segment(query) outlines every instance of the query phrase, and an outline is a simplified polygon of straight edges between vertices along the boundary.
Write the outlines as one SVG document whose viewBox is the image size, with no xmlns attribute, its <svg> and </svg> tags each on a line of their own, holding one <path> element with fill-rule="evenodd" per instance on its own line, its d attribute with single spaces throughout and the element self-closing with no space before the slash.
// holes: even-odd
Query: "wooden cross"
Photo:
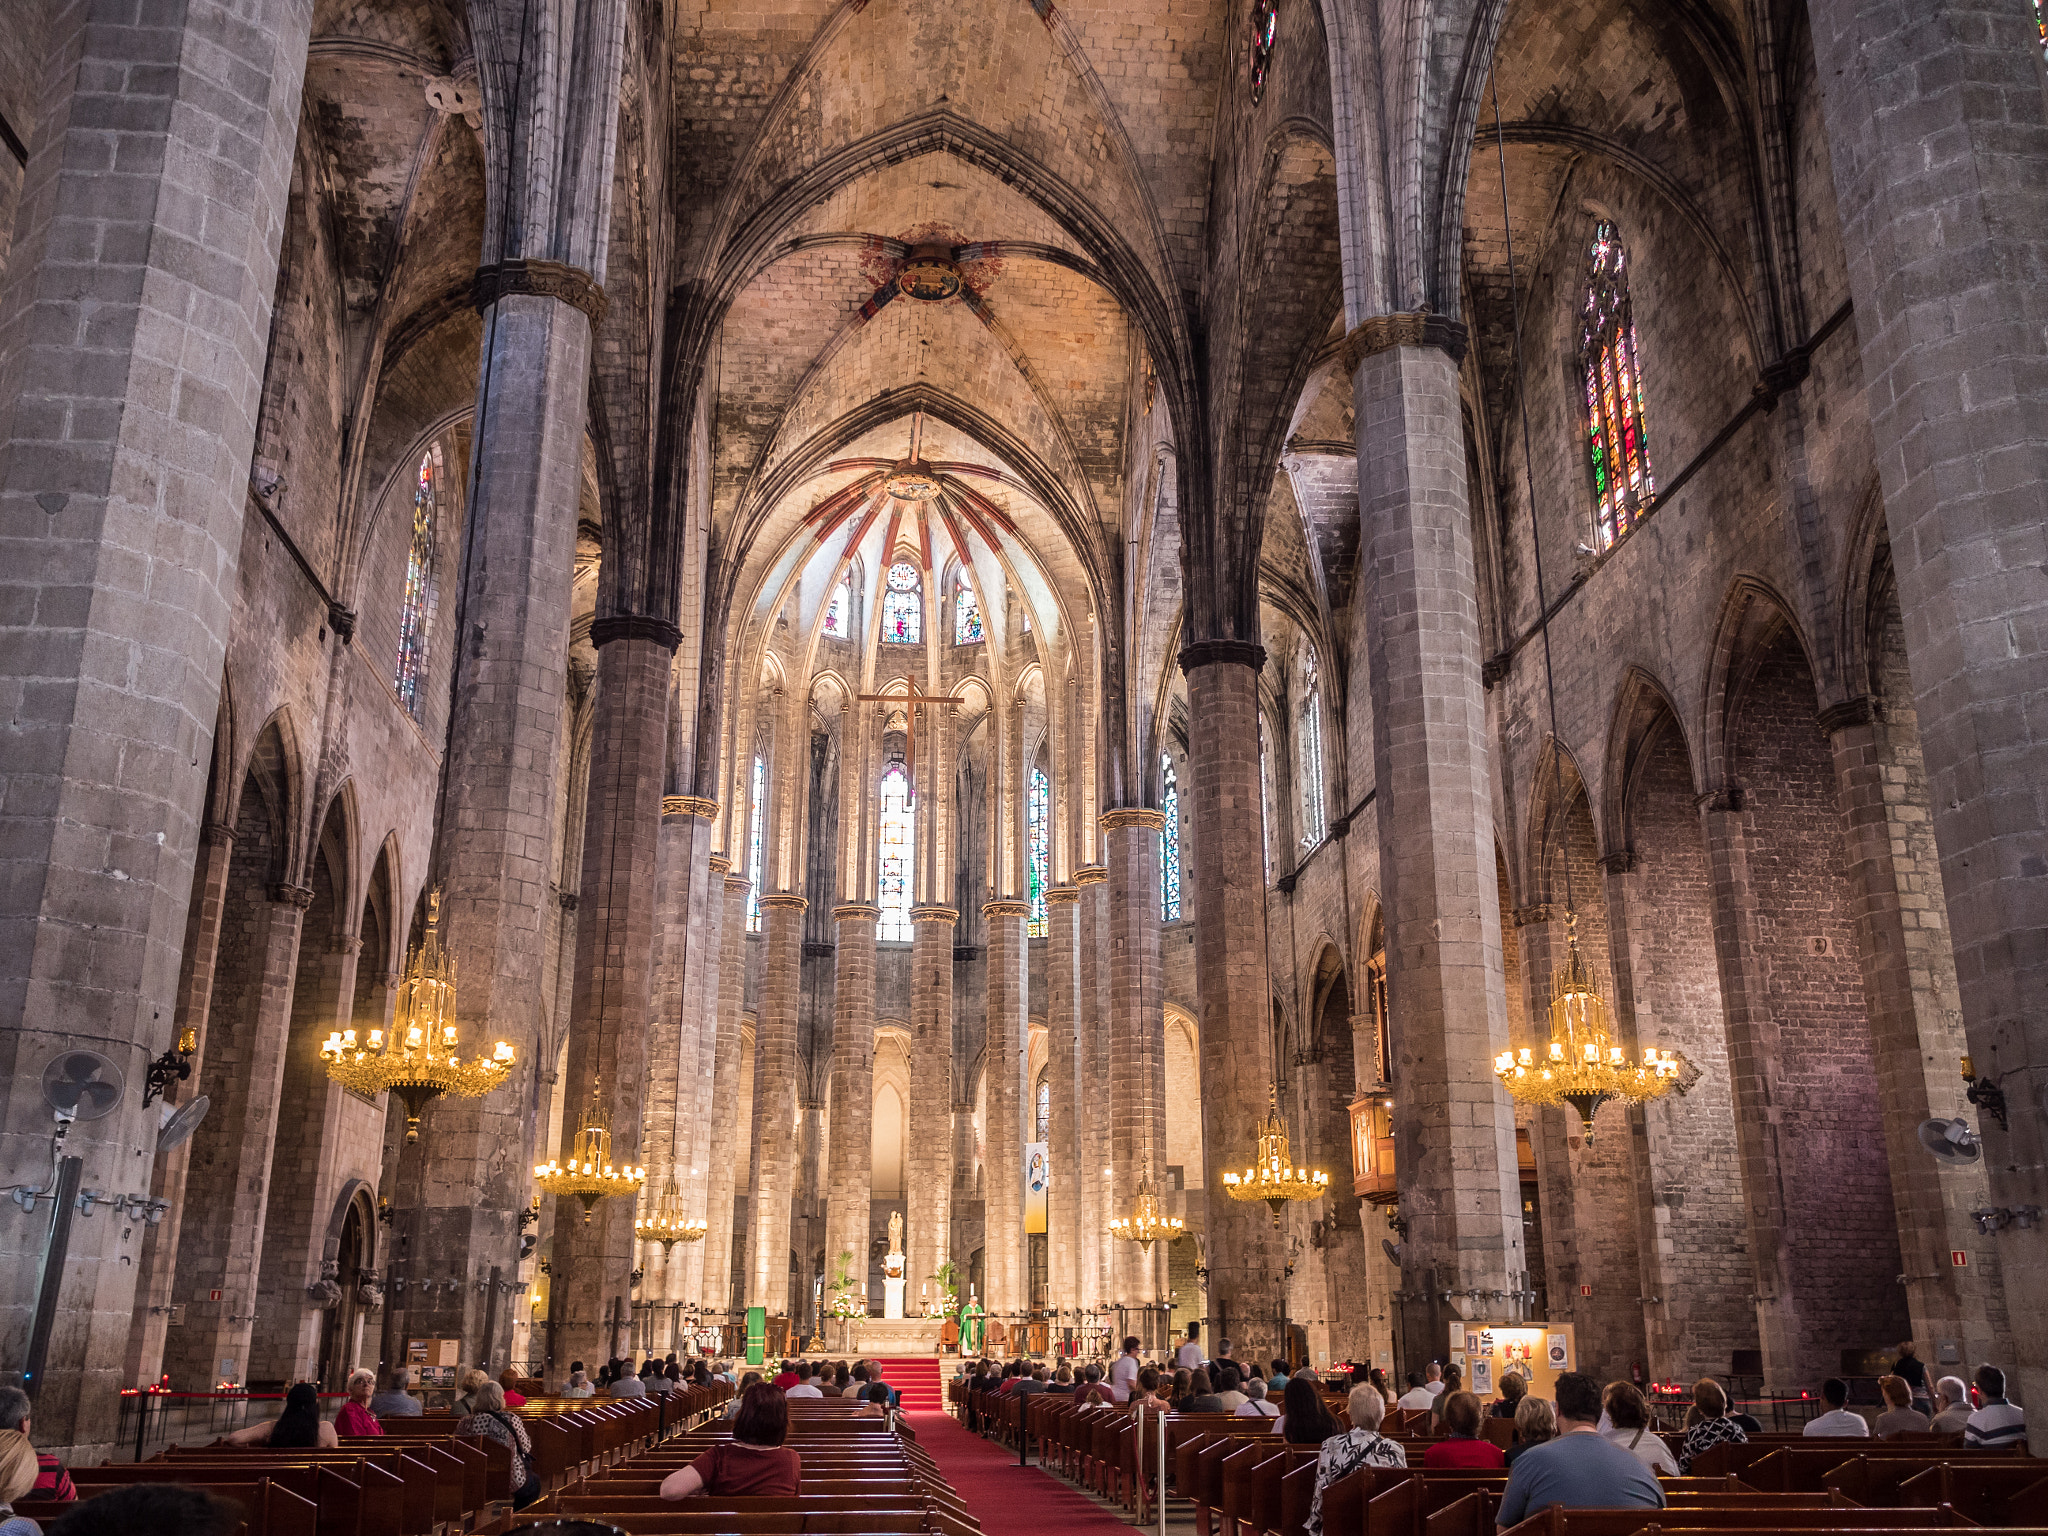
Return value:
<svg viewBox="0 0 2048 1536">
<path fill-rule="evenodd" d="M 916 711 L 927 704 L 945 704 L 958 705 L 970 702 L 963 697 L 951 695 L 937 696 L 925 694 L 914 680 L 908 680 L 906 695 L 881 694 L 862 694 L 856 696 L 859 701 L 890 704 L 903 703 L 906 707 L 906 768 L 908 776 L 907 805 L 915 803 L 916 777 L 915 753 Z"/>
</svg>

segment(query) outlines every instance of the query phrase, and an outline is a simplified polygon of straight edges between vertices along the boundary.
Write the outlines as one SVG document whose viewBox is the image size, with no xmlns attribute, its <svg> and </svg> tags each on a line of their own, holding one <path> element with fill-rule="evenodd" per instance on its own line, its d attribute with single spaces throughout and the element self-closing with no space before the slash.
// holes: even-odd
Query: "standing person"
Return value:
<svg viewBox="0 0 2048 1536">
<path fill-rule="evenodd" d="M 1895 1374 L 1881 1377 L 1878 1384 L 1888 1410 L 1879 1415 L 1872 1427 L 1875 1438 L 1885 1439 L 1904 1434 L 1929 1433 L 1930 1423 L 1929 1416 L 1917 1409 L 1910 1385 L 1905 1378 Z"/>
<path fill-rule="evenodd" d="M 1379 1433 L 1378 1426 L 1384 1414 L 1384 1398 L 1368 1384 L 1352 1388 L 1347 1404 L 1353 1428 L 1324 1440 L 1319 1454 L 1311 1507 L 1304 1528 L 1307 1536 L 1322 1536 L 1322 1502 L 1325 1489 L 1362 1467 L 1405 1467 L 1407 1463 L 1403 1447 Z M 1477 1419 L 1475 1398 L 1473 1406 L 1475 1424 Z"/>
<path fill-rule="evenodd" d="M 1934 1411 L 1926 1365 L 1917 1356 L 1916 1344 L 1910 1339 L 1899 1344 L 1892 1374 L 1905 1382 L 1911 1395 L 1908 1407 L 1930 1417 Z"/>
<path fill-rule="evenodd" d="M 1495 1521 L 1504 1530 L 1554 1503 L 1573 1508 L 1665 1507 L 1665 1496 L 1657 1479 L 1637 1456 L 1603 1438 L 1599 1430 L 1602 1390 L 1593 1378 L 1581 1372 L 1566 1372 L 1557 1377 L 1554 1390 L 1559 1433 L 1555 1440 L 1532 1447 L 1516 1459 Z"/>
<path fill-rule="evenodd" d="M 798 1497 L 801 1490 L 801 1459 L 796 1451 L 786 1446 L 790 1410 L 784 1392 L 758 1380 L 742 1394 L 734 1420 L 732 1440 L 716 1442 L 687 1466 L 666 1476 L 659 1489 L 661 1499 L 675 1501 L 703 1493 L 716 1497 Z"/>
<path fill-rule="evenodd" d="M 1234 1359 L 1232 1341 L 1226 1337 L 1218 1340 L 1218 1351 L 1215 1357 L 1207 1362 L 1212 1381 L 1217 1378 L 1217 1374 L 1221 1369 L 1228 1368 L 1236 1370 L 1241 1380 L 1248 1374 L 1247 1369 Z"/>
<path fill-rule="evenodd" d="M 26 1434 L 18 1430 L 0 1430 L 0 1536 L 42 1536 L 41 1527 L 36 1521 L 14 1513 L 12 1506 L 17 1500 L 25 1500 L 39 1477 L 37 1456 Z"/>
<path fill-rule="evenodd" d="M 1616 1381 L 1609 1384 L 1602 1396 L 1606 1418 L 1611 1427 L 1603 1432 L 1606 1439 L 1636 1455 L 1653 1473 L 1663 1476 L 1679 1476 L 1678 1464 L 1664 1440 L 1651 1429 L 1648 1403 L 1642 1392 L 1630 1382 Z"/>
<path fill-rule="evenodd" d="M 56 1455 L 38 1453 L 37 1458 L 38 1475 L 27 1497 L 32 1500 L 61 1502 L 77 1499 L 77 1493 L 72 1481 Z M 33 1442 L 31 1403 L 27 1394 L 18 1387 L 0 1387 L 0 1431 L 15 1430 Z"/>
<path fill-rule="evenodd" d="M 1972 1412 L 1968 1386 L 1960 1377 L 1951 1375 L 1940 1378 L 1936 1386 L 1936 1413 L 1929 1426 L 1933 1432 L 1945 1434 L 1959 1434 L 1964 1432 Z"/>
<path fill-rule="evenodd" d="M 1483 1416 L 1480 1402 L 1475 1394 L 1461 1390 L 1447 1391 L 1441 1402 L 1441 1418 L 1447 1432 L 1446 1437 L 1430 1445 L 1425 1453 L 1424 1464 L 1425 1469 L 1471 1468 L 1492 1469 L 1505 1465 L 1501 1448 L 1479 1436 Z M 1384 1403 L 1377 1390 L 1367 1384 L 1363 1389 Z M 1353 1402 L 1357 1400 L 1358 1389 L 1354 1389 Z"/>
<path fill-rule="evenodd" d="M 375 1382 L 375 1373 L 366 1369 L 357 1369 L 349 1374 L 345 1386 L 347 1399 L 336 1414 L 334 1425 L 337 1436 L 382 1436 L 384 1431 L 377 1417 L 368 1405 L 372 1399 Z"/>
<path fill-rule="evenodd" d="M 2007 1401 L 2005 1375 L 1999 1368 L 1986 1364 L 1980 1366 L 1975 1377 L 1975 1385 L 1981 1401 L 1977 1410 L 1969 1416 L 1965 1427 L 1964 1442 L 1966 1446 L 2000 1446 L 2013 1444 L 2026 1438 L 2023 1410 Z"/>
<path fill-rule="evenodd" d="M 380 1419 L 388 1417 L 420 1417 L 423 1411 L 422 1403 L 408 1391 L 411 1379 L 409 1371 L 403 1367 L 391 1367 L 387 1374 L 385 1389 L 372 1397 L 368 1406 L 370 1411 Z M 576 1368 L 580 1370 L 582 1362 L 577 1362 Z"/>
<path fill-rule="evenodd" d="M 1847 1384 L 1839 1378 L 1828 1378 L 1822 1385 L 1823 1398 L 1828 1405 L 1828 1411 L 1809 1421 L 1801 1432 L 1807 1437 L 1836 1437 L 1869 1438 L 1871 1425 L 1862 1416 L 1846 1409 Z"/>
<path fill-rule="evenodd" d="M 1696 1458 L 1714 1445 L 1725 1443 L 1745 1444 L 1748 1438 L 1746 1429 L 1727 1415 L 1728 1399 L 1725 1390 L 1711 1378 L 1701 1378 L 1693 1388 L 1693 1407 L 1688 1416 L 1688 1429 L 1677 1459 L 1682 1473 L 1689 1476 Z"/>
<path fill-rule="evenodd" d="M 226 1437 L 226 1444 L 278 1448 L 338 1448 L 338 1441 L 333 1424 L 321 1419 L 317 1389 L 309 1381 L 293 1385 L 286 1396 L 283 1409 L 278 1419 L 250 1425 Z"/>
<path fill-rule="evenodd" d="M 514 1510 L 523 1510 L 540 1497 L 541 1480 L 533 1464 L 531 1441 L 522 1423 L 507 1411 L 502 1386 L 487 1378 L 473 1393 L 475 1409 L 456 1423 L 455 1435 L 466 1437 L 487 1436 L 506 1445 L 510 1453 Z"/>
<path fill-rule="evenodd" d="M 1122 1353 L 1110 1368 L 1108 1378 L 1117 1402 L 1128 1402 L 1141 1368 L 1139 1356 L 1140 1340 L 1137 1336 L 1128 1336 L 1122 1342 Z"/>
<path fill-rule="evenodd" d="M 1177 1349 L 1174 1356 L 1174 1363 L 1177 1368 L 1192 1371 L 1203 1363 L 1202 1349 L 1198 1341 L 1200 1322 L 1189 1322 L 1186 1339 Z"/>
</svg>

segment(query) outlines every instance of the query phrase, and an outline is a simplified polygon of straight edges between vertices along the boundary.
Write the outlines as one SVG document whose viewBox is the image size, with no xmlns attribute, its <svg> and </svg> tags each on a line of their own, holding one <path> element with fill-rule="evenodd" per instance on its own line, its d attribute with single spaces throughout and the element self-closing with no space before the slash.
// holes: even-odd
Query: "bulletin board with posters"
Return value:
<svg viewBox="0 0 2048 1536">
<path fill-rule="evenodd" d="M 1556 1377 L 1578 1367 L 1573 1327 L 1570 1323 L 1507 1324 L 1461 1321 L 1450 1324 L 1448 1361 L 1462 1369 L 1465 1387 L 1487 1404 L 1499 1397 L 1501 1377 L 1511 1371 L 1524 1377 L 1533 1396 L 1552 1399 Z"/>
<path fill-rule="evenodd" d="M 423 1388 L 451 1387 L 455 1384 L 460 1355 L 461 1340 L 457 1339 L 415 1339 L 407 1342 L 406 1362 L 417 1384 Z"/>
</svg>

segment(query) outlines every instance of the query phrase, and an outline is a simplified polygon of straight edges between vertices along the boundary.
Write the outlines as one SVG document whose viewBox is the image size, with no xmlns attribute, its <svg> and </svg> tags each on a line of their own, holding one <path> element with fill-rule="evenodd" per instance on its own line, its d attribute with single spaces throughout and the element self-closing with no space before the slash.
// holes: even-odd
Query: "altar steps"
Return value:
<svg viewBox="0 0 2048 1536">
<path fill-rule="evenodd" d="M 878 1357 L 876 1362 L 882 1366 L 884 1380 L 901 1394 L 901 1407 L 908 1412 L 936 1412 L 944 1410 L 940 1363 L 934 1356 L 919 1357 Z"/>
</svg>

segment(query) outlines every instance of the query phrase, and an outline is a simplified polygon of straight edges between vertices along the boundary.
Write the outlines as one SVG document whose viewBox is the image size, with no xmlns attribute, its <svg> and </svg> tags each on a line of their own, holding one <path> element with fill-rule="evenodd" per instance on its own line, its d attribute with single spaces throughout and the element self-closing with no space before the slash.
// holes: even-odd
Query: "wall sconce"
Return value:
<svg viewBox="0 0 2048 1536">
<path fill-rule="evenodd" d="M 174 1045 L 153 1061 L 148 1068 L 143 1103 L 145 1107 L 164 1094 L 172 1082 L 181 1082 L 189 1079 L 192 1071 L 192 1058 L 197 1048 L 196 1028 L 188 1026 L 180 1032 Z"/>
</svg>

